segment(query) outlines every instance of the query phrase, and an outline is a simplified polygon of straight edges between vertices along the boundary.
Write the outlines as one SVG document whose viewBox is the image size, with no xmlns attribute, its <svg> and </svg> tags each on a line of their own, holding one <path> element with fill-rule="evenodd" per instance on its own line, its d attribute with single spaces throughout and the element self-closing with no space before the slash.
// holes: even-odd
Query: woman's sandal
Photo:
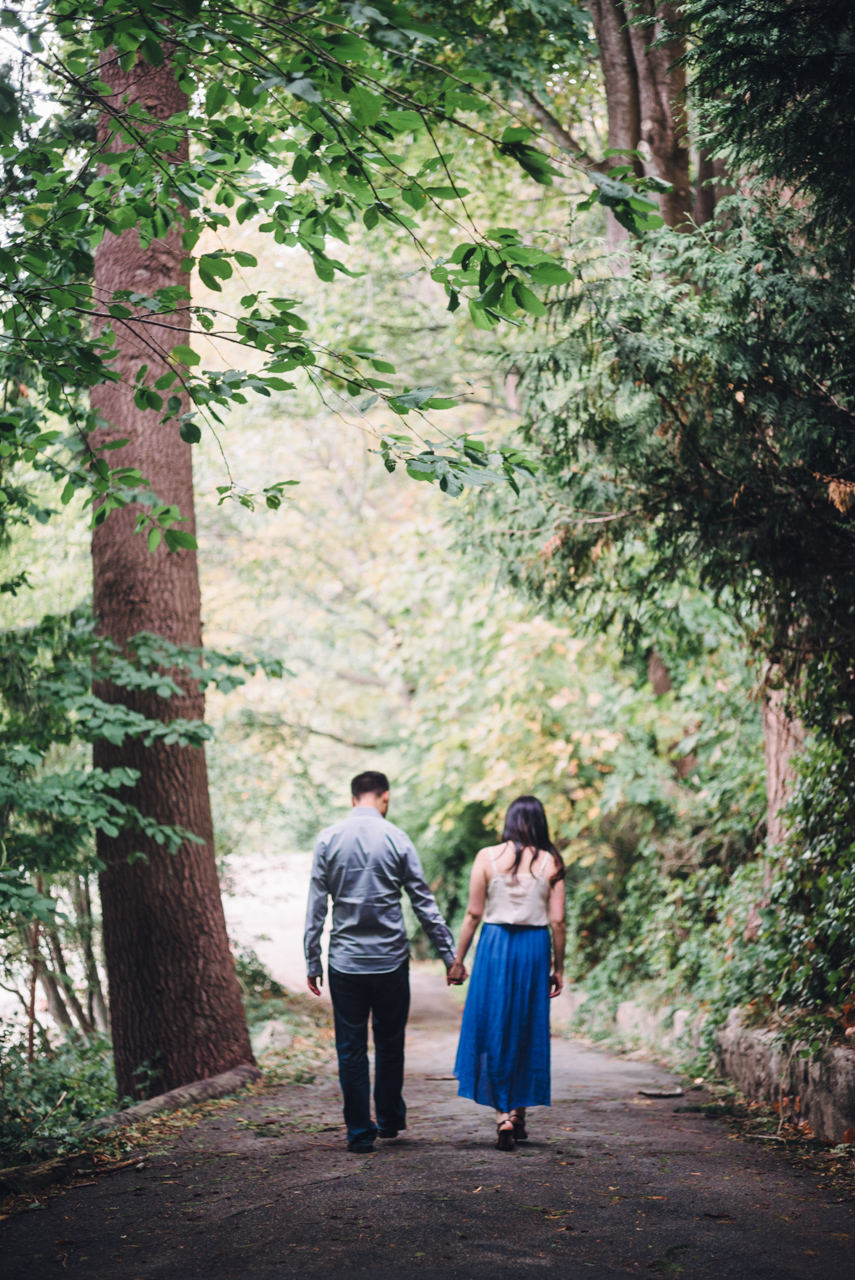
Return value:
<svg viewBox="0 0 855 1280">
<path fill-rule="evenodd" d="M 528 1139 L 528 1135 L 525 1125 L 525 1116 L 520 1116 L 513 1110 L 510 1114 L 510 1118 L 513 1124 L 514 1138 L 515 1142 L 524 1141 Z"/>
<path fill-rule="evenodd" d="M 505 1151 L 513 1151 L 515 1143 L 515 1130 L 513 1123 L 510 1119 L 506 1119 L 497 1123 L 497 1141 L 496 1146 L 498 1150 Z"/>
</svg>

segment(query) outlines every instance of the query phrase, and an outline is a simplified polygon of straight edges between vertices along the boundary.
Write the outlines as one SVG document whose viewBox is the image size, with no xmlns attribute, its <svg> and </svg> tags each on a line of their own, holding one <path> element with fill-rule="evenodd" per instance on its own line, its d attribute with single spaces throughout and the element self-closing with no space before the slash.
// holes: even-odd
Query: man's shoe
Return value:
<svg viewBox="0 0 855 1280">
<path fill-rule="evenodd" d="M 393 1128 L 385 1129 L 381 1128 L 378 1132 L 378 1138 L 385 1140 L 391 1140 L 397 1138 L 399 1131 Z"/>
<path fill-rule="evenodd" d="M 348 1143 L 347 1148 L 348 1152 L 356 1154 L 366 1154 L 373 1153 L 375 1149 L 373 1143 L 369 1144 L 362 1144 Z"/>
</svg>

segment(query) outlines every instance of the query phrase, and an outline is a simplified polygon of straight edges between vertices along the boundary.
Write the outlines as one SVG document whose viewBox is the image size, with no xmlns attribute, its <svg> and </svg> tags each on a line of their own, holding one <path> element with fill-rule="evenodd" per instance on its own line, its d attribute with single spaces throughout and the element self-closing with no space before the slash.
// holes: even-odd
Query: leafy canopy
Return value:
<svg viewBox="0 0 855 1280">
<path fill-rule="evenodd" d="M 446 287 L 453 310 L 464 297 L 475 324 L 484 328 L 542 312 L 541 291 L 570 278 L 562 264 L 508 227 L 481 230 L 471 218 L 455 168 L 455 140 L 476 137 L 539 184 L 550 184 L 574 162 L 554 157 L 483 88 L 489 75 L 481 68 L 443 67 L 447 36 L 395 3 L 319 3 L 301 11 L 264 0 L 246 4 L 61 0 L 2 13 L 19 64 L 0 90 L 0 156 L 4 180 L 0 195 L 3 341 L 0 374 L 7 388 L 0 420 L 0 449 L 9 469 L 19 460 L 63 483 L 63 501 L 86 489 L 96 522 L 131 501 L 140 507 L 139 528 L 174 549 L 193 544 L 177 510 L 159 502 L 137 469 L 118 465 L 89 439 L 99 421 L 85 400 L 88 389 L 119 377 L 111 363 L 126 331 L 137 331 L 168 367 L 155 381 L 144 364 L 135 377 L 136 406 L 161 413 L 191 443 L 199 439 L 201 426 L 247 396 L 291 388 L 294 373 L 342 384 L 368 408 L 378 397 L 402 417 L 449 404 L 434 388 L 397 388 L 382 375 L 395 370 L 370 351 L 327 348 L 309 332 L 296 300 L 247 291 L 234 317 L 190 303 L 190 272 L 215 294 L 236 270 L 256 266 L 253 255 L 226 247 L 207 249 L 201 237 L 256 218 L 275 244 L 309 253 L 320 280 L 341 285 L 352 273 L 331 249 L 355 219 L 416 235 L 420 210 L 443 211 L 456 245 L 429 266 Z M 144 245 L 164 236 L 171 226 L 180 228 L 189 285 L 160 289 L 153 298 L 122 290 L 107 298 L 93 293 L 93 254 L 103 236 L 135 230 Z M 425 447 L 392 433 L 385 450 L 451 492 L 484 477 L 486 459 L 464 439 Z M 190 344 L 170 344 L 171 319 L 189 312 L 195 325 L 232 348 L 263 353 L 259 372 L 205 368 Z M 175 74 L 178 109 L 165 119 L 117 90 L 111 80 L 165 66 Z M 0 513 L 4 522 L 46 517 L 23 488 L 10 483 Z M 634 225 L 647 225 L 653 205 L 628 188 L 618 202 Z M 230 488 L 223 494 L 277 506 L 285 495 L 282 481 L 254 495 Z M 502 456 L 498 473 L 512 480 L 515 460 Z"/>
</svg>

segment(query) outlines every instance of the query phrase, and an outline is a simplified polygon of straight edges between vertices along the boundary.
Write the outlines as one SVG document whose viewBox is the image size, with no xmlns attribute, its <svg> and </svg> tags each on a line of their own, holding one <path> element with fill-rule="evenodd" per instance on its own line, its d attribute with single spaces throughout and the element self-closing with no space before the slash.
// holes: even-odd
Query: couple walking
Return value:
<svg viewBox="0 0 855 1280">
<path fill-rule="evenodd" d="M 550 1103 L 549 999 L 562 989 L 565 945 L 563 862 L 551 841 L 543 805 L 533 796 L 520 796 L 509 808 L 500 845 L 479 851 L 472 868 L 468 907 L 455 953 L 453 938 L 426 883 L 417 852 L 405 832 L 386 820 L 390 784 L 383 773 L 365 772 L 352 780 L 352 813 L 321 833 L 315 850 L 305 932 L 308 987 L 318 997 L 322 981 L 321 938 L 329 897 L 334 902 L 328 973 L 349 1151 L 370 1152 L 377 1137 L 391 1139 L 407 1126 L 403 1093 L 405 1029 L 409 1010 L 409 946 L 400 905 L 401 891 L 406 890 L 418 919 L 446 965 L 448 985 L 461 985 L 468 977 L 464 962 L 479 923 L 483 921 L 464 1012 L 455 1069 L 460 1095 L 497 1110 L 497 1147 L 507 1151 L 526 1136 L 525 1108 Z M 367 1033 L 369 1015 L 372 1019 L 375 1048 L 375 1122 L 371 1117 Z M 550 929 L 553 961 L 550 973 Z"/>
</svg>

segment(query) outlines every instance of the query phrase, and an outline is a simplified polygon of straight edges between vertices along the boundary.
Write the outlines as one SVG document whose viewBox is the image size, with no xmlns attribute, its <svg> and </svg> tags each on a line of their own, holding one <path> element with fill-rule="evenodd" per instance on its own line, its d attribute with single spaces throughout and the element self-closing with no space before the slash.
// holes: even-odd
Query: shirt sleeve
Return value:
<svg viewBox="0 0 855 1280">
<path fill-rule="evenodd" d="M 447 966 L 454 963 L 455 953 L 453 936 L 438 908 L 435 899 L 426 882 L 421 862 L 415 849 L 411 842 L 407 840 L 403 851 L 404 863 L 404 874 L 403 883 L 416 915 L 429 938 Z"/>
<path fill-rule="evenodd" d="M 307 975 L 311 977 L 321 975 L 323 971 L 321 959 L 321 936 L 327 913 L 328 888 L 326 870 L 326 845 L 319 840 L 315 850 L 309 891 L 304 938 L 304 947 L 307 969 Z"/>
</svg>

